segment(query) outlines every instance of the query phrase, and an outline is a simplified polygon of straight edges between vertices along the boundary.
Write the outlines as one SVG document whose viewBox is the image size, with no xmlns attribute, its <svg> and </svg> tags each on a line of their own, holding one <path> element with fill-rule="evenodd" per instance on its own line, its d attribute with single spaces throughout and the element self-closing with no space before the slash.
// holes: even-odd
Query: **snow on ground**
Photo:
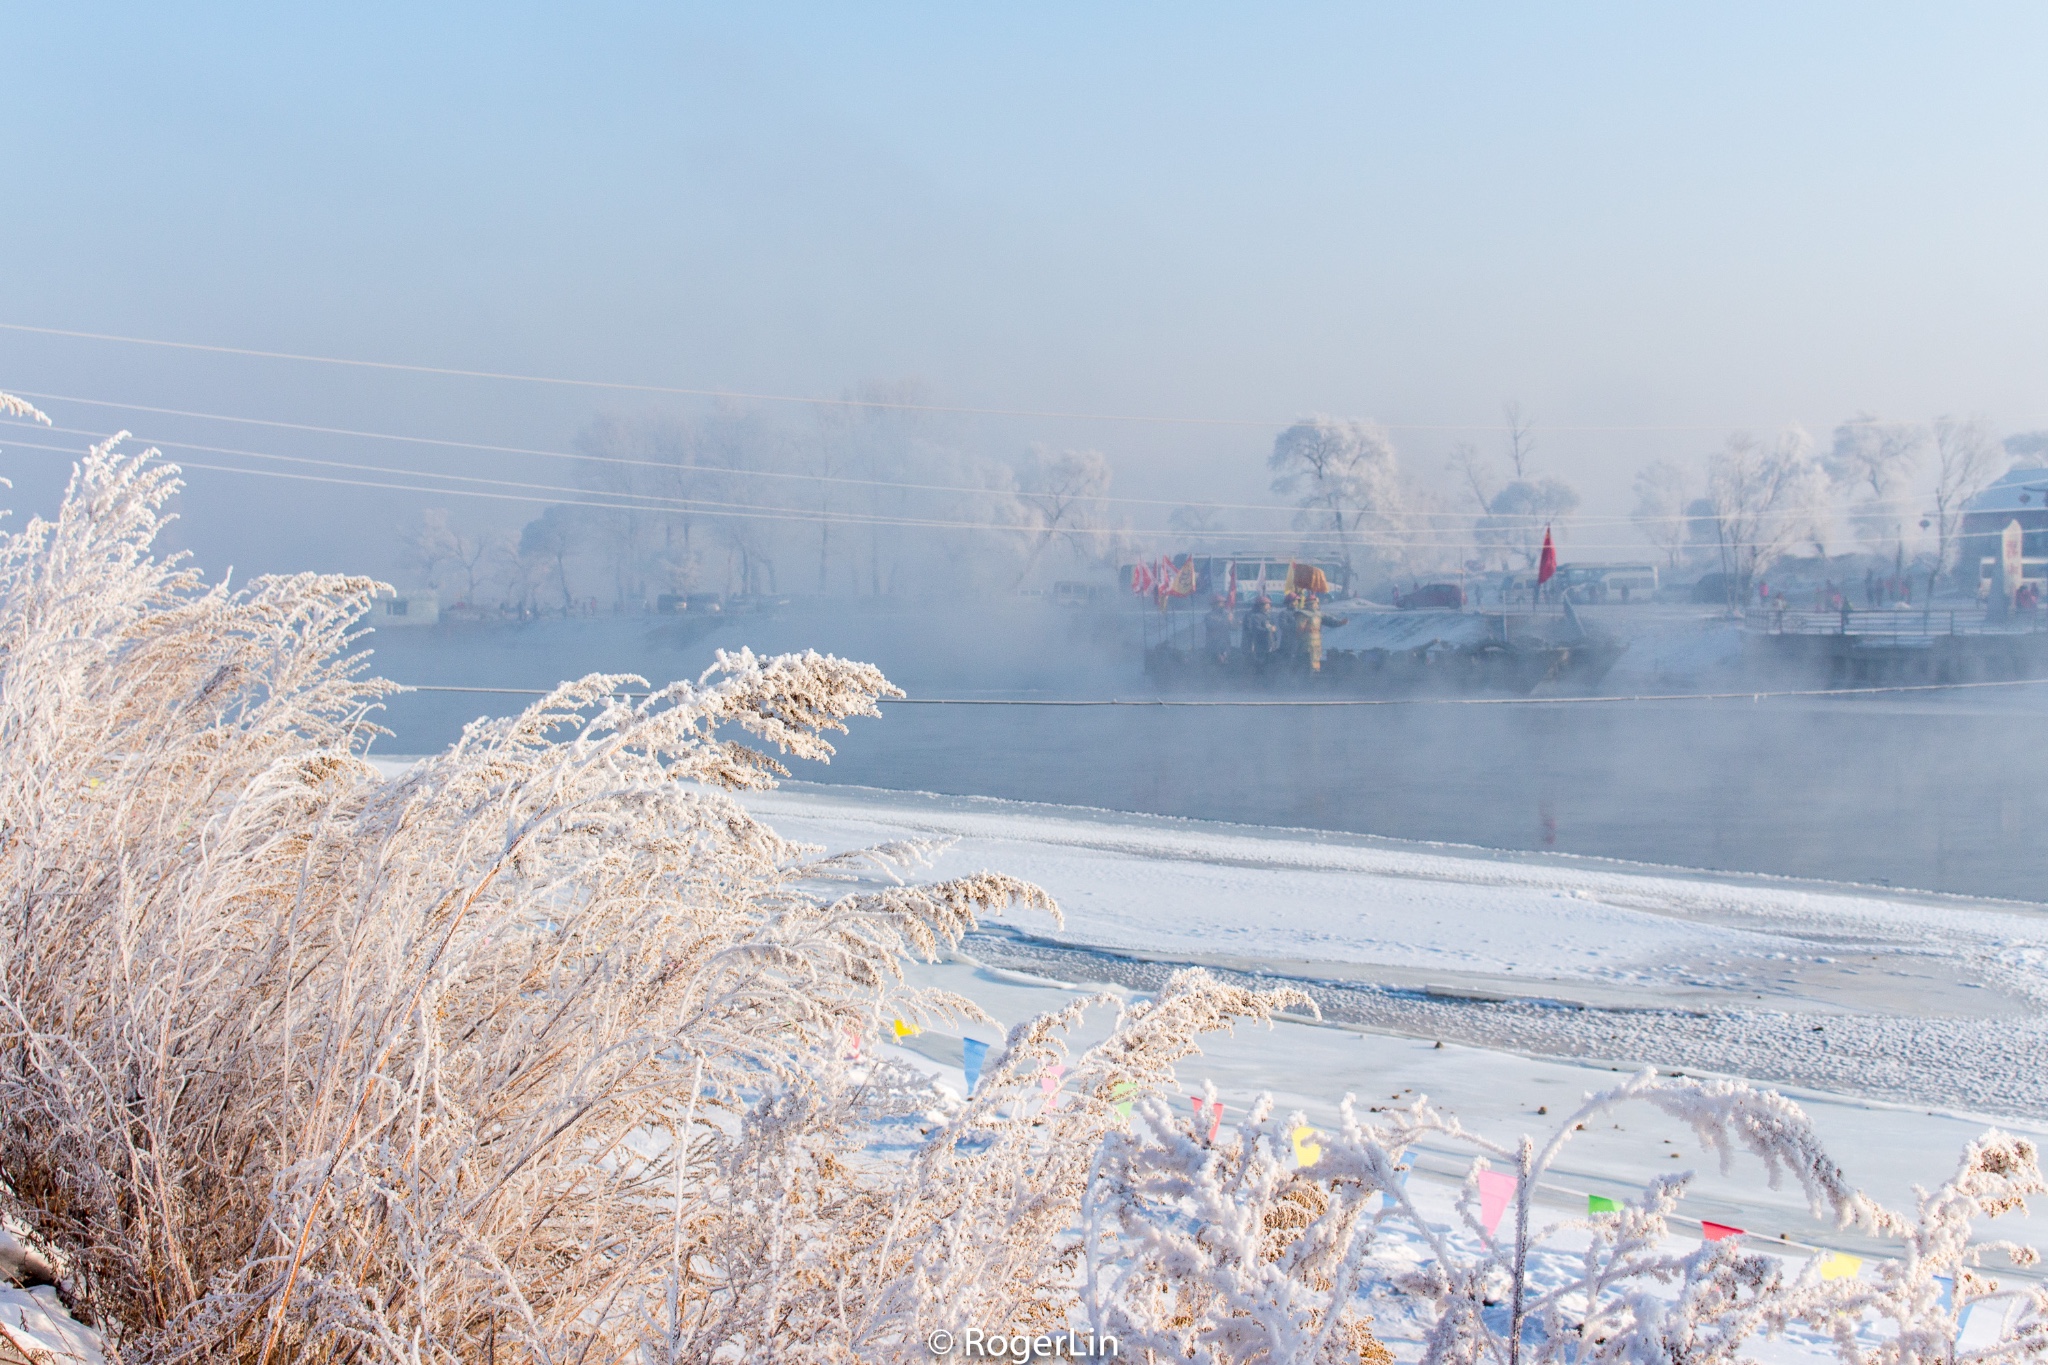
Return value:
<svg viewBox="0 0 2048 1365">
<path fill-rule="evenodd" d="M 15 1360 L 32 1361 L 37 1365 L 100 1365 L 104 1358 L 100 1334 L 76 1322 L 58 1300 L 56 1290 L 46 1285 L 30 1289 L 0 1285 L 0 1365 L 11 1365 Z"/>
<path fill-rule="evenodd" d="M 1951 897 L 1909 899 L 1880 891 L 1758 878 L 1731 879 L 1585 859 L 1509 859 L 1470 850 L 1348 836 L 1025 806 L 1017 803 L 791 786 L 747 801 L 783 833 L 841 848 L 911 831 L 957 838 L 940 870 L 989 866 L 1039 881 L 1061 899 L 1066 928 L 1026 927 L 1056 942 L 1147 952 L 1372 969 L 1374 979 L 1405 983 L 1453 979 L 1527 994 L 1539 989 L 1597 1005 L 1685 1004 L 1708 1009 L 1762 999 L 1785 1007 L 1906 1014 L 2008 1015 L 2048 1003 L 2048 917 L 2035 907 Z"/>
<path fill-rule="evenodd" d="M 1064 927 L 1037 920 L 1001 922 L 970 945 L 979 961 L 1152 989 L 1178 965 L 1201 964 L 1251 981 L 1285 979 L 1311 986 L 1329 1018 L 1380 1030 L 1555 1055 L 1714 1071 L 1937 1108 L 1958 1107 L 2027 1118 L 2048 1118 L 2048 1081 L 2037 1061 L 2048 1047 L 2048 913 L 2023 904 L 1639 867 L 1593 859 L 1509 857 L 1455 847 L 857 789 L 791 787 L 746 798 L 780 832 L 840 850 L 912 833 L 955 839 L 935 870 L 939 874 L 994 868 L 1044 884 L 1065 907 Z"/>
<path fill-rule="evenodd" d="M 1211 1079 L 1236 1113 L 1262 1090 L 1325 1123 L 1348 1092 L 1365 1105 L 1424 1092 L 1497 1140 L 1542 1131 L 1566 1108 L 1641 1066 L 1747 1077 L 1787 1092 L 1808 1110 L 1852 1178 L 1885 1202 L 1910 1208 L 1912 1186 L 1946 1178 L 1967 1141 L 1992 1126 L 2048 1138 L 2048 1090 L 2041 1075 L 2048 917 L 2033 907 L 1757 878 L 1729 879 L 1580 859 L 1507 858 L 1473 850 L 908 794 L 787 787 L 743 799 L 781 833 L 841 849 L 913 834 L 956 838 L 935 873 L 995 868 L 1040 882 L 1063 903 L 1066 925 L 1022 921 L 969 938 L 963 953 L 918 974 L 978 1001 L 1004 1025 L 1103 986 L 1128 995 L 1157 989 L 1176 966 L 1196 962 L 1255 983 L 1283 979 L 1309 986 L 1329 1023 L 1288 1022 L 1211 1041 L 1182 1072 L 1190 1088 Z M 1590 1193 L 1616 1193 L 1686 1162 L 1685 1132 L 1645 1117 L 1579 1141 L 1563 1167 Z M 1694 1215 L 1776 1233 L 1818 1235 L 1801 1206 L 1742 1169 L 1701 1172 Z M 931 1033 L 915 1042 L 958 1082 L 958 1042 Z M 995 1042 L 1001 1031 L 983 1026 L 967 1032 Z"/>
</svg>

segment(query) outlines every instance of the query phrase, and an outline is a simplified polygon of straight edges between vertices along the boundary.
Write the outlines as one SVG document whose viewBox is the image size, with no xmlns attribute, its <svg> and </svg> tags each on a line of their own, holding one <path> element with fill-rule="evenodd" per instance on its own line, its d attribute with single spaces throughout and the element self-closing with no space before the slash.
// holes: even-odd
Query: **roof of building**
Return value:
<svg viewBox="0 0 2048 1365">
<path fill-rule="evenodd" d="M 2018 512 L 2025 510 L 2039 510 L 2048 506 L 2048 468 L 2029 467 L 2014 469 L 1988 487 L 1968 504 L 1967 511 L 1974 513 Z"/>
</svg>

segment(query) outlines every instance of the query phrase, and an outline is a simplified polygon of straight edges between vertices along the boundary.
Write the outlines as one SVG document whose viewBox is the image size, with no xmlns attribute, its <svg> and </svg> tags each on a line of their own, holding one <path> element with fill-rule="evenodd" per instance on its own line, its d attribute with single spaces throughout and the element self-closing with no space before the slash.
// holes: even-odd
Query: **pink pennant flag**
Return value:
<svg viewBox="0 0 2048 1365">
<path fill-rule="evenodd" d="M 1059 1103 L 1059 1091 L 1062 1077 L 1066 1068 L 1062 1065 L 1053 1065 L 1044 1069 L 1040 1074 L 1039 1083 L 1041 1089 L 1047 1097 L 1045 1107 L 1049 1110 L 1057 1108 Z"/>
<path fill-rule="evenodd" d="M 1509 1203 L 1514 1197 L 1518 1183 L 1517 1177 L 1502 1172 L 1480 1171 L 1477 1176 L 1481 1208 L 1481 1223 L 1488 1238 L 1492 1237 Z"/>
<path fill-rule="evenodd" d="M 1744 1235 L 1745 1229 L 1710 1221 L 1702 1220 L 1701 1227 L 1704 1240 L 1711 1242 Z"/>
<path fill-rule="evenodd" d="M 1200 1139 L 1203 1135 L 1203 1119 L 1208 1118 L 1206 1141 L 1213 1146 L 1219 1131 L 1224 1109 L 1223 1101 L 1218 1100 L 1211 1106 L 1200 1096 L 1190 1096 L 1194 1114 L 1194 1133 Z"/>
</svg>

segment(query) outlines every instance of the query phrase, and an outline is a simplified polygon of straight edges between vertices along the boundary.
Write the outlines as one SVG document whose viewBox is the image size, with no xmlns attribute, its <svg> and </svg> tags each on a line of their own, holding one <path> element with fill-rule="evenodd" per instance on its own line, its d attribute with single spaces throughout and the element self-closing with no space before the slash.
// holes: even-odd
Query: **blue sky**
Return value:
<svg viewBox="0 0 2048 1365">
<path fill-rule="evenodd" d="M 0 228 L 8 281 L 0 321 L 454 366 L 827 395 L 867 380 L 916 377 L 959 404 L 1273 420 L 1317 410 L 1419 427 L 1485 426 L 1515 397 L 1544 431 L 1543 456 L 1613 511 L 1642 459 L 1704 452 L 1726 427 L 1981 411 L 2007 430 L 2048 424 L 2042 63 L 2048 11 L 2035 6 L 953 6 L 8 7 L 1 103 L 10 184 Z M 0 335 L 0 383 L 42 391 L 490 440 L 565 441 L 604 399 Z M 1096 445 L 1113 456 L 1127 489 L 1227 496 L 1257 491 L 1269 432 L 1012 421 L 979 432 L 990 445 Z M 1432 465 L 1455 433 L 1417 430 L 1400 438 L 1413 463 Z"/>
</svg>

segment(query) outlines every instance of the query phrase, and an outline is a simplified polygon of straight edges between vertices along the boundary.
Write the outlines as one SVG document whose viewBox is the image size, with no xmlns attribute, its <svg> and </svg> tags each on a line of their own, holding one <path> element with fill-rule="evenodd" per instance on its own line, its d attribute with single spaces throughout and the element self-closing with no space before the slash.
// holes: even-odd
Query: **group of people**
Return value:
<svg viewBox="0 0 2048 1365">
<path fill-rule="evenodd" d="M 1866 605 L 1873 609 L 1899 602 L 1911 603 L 1912 599 L 1910 578 L 1906 574 L 1880 575 L 1873 570 L 1867 570 L 1865 578 Z"/>
<path fill-rule="evenodd" d="M 1321 628 L 1324 624 L 1343 625 L 1343 619 L 1323 617 L 1315 594 L 1303 591 L 1286 593 L 1283 606 L 1277 610 L 1265 594 L 1255 595 L 1249 607 L 1239 614 L 1224 595 L 1215 596 L 1204 620 L 1204 653 L 1220 666 L 1239 658 L 1258 669 L 1283 658 L 1305 657 L 1313 670 L 1321 665 Z"/>
</svg>

